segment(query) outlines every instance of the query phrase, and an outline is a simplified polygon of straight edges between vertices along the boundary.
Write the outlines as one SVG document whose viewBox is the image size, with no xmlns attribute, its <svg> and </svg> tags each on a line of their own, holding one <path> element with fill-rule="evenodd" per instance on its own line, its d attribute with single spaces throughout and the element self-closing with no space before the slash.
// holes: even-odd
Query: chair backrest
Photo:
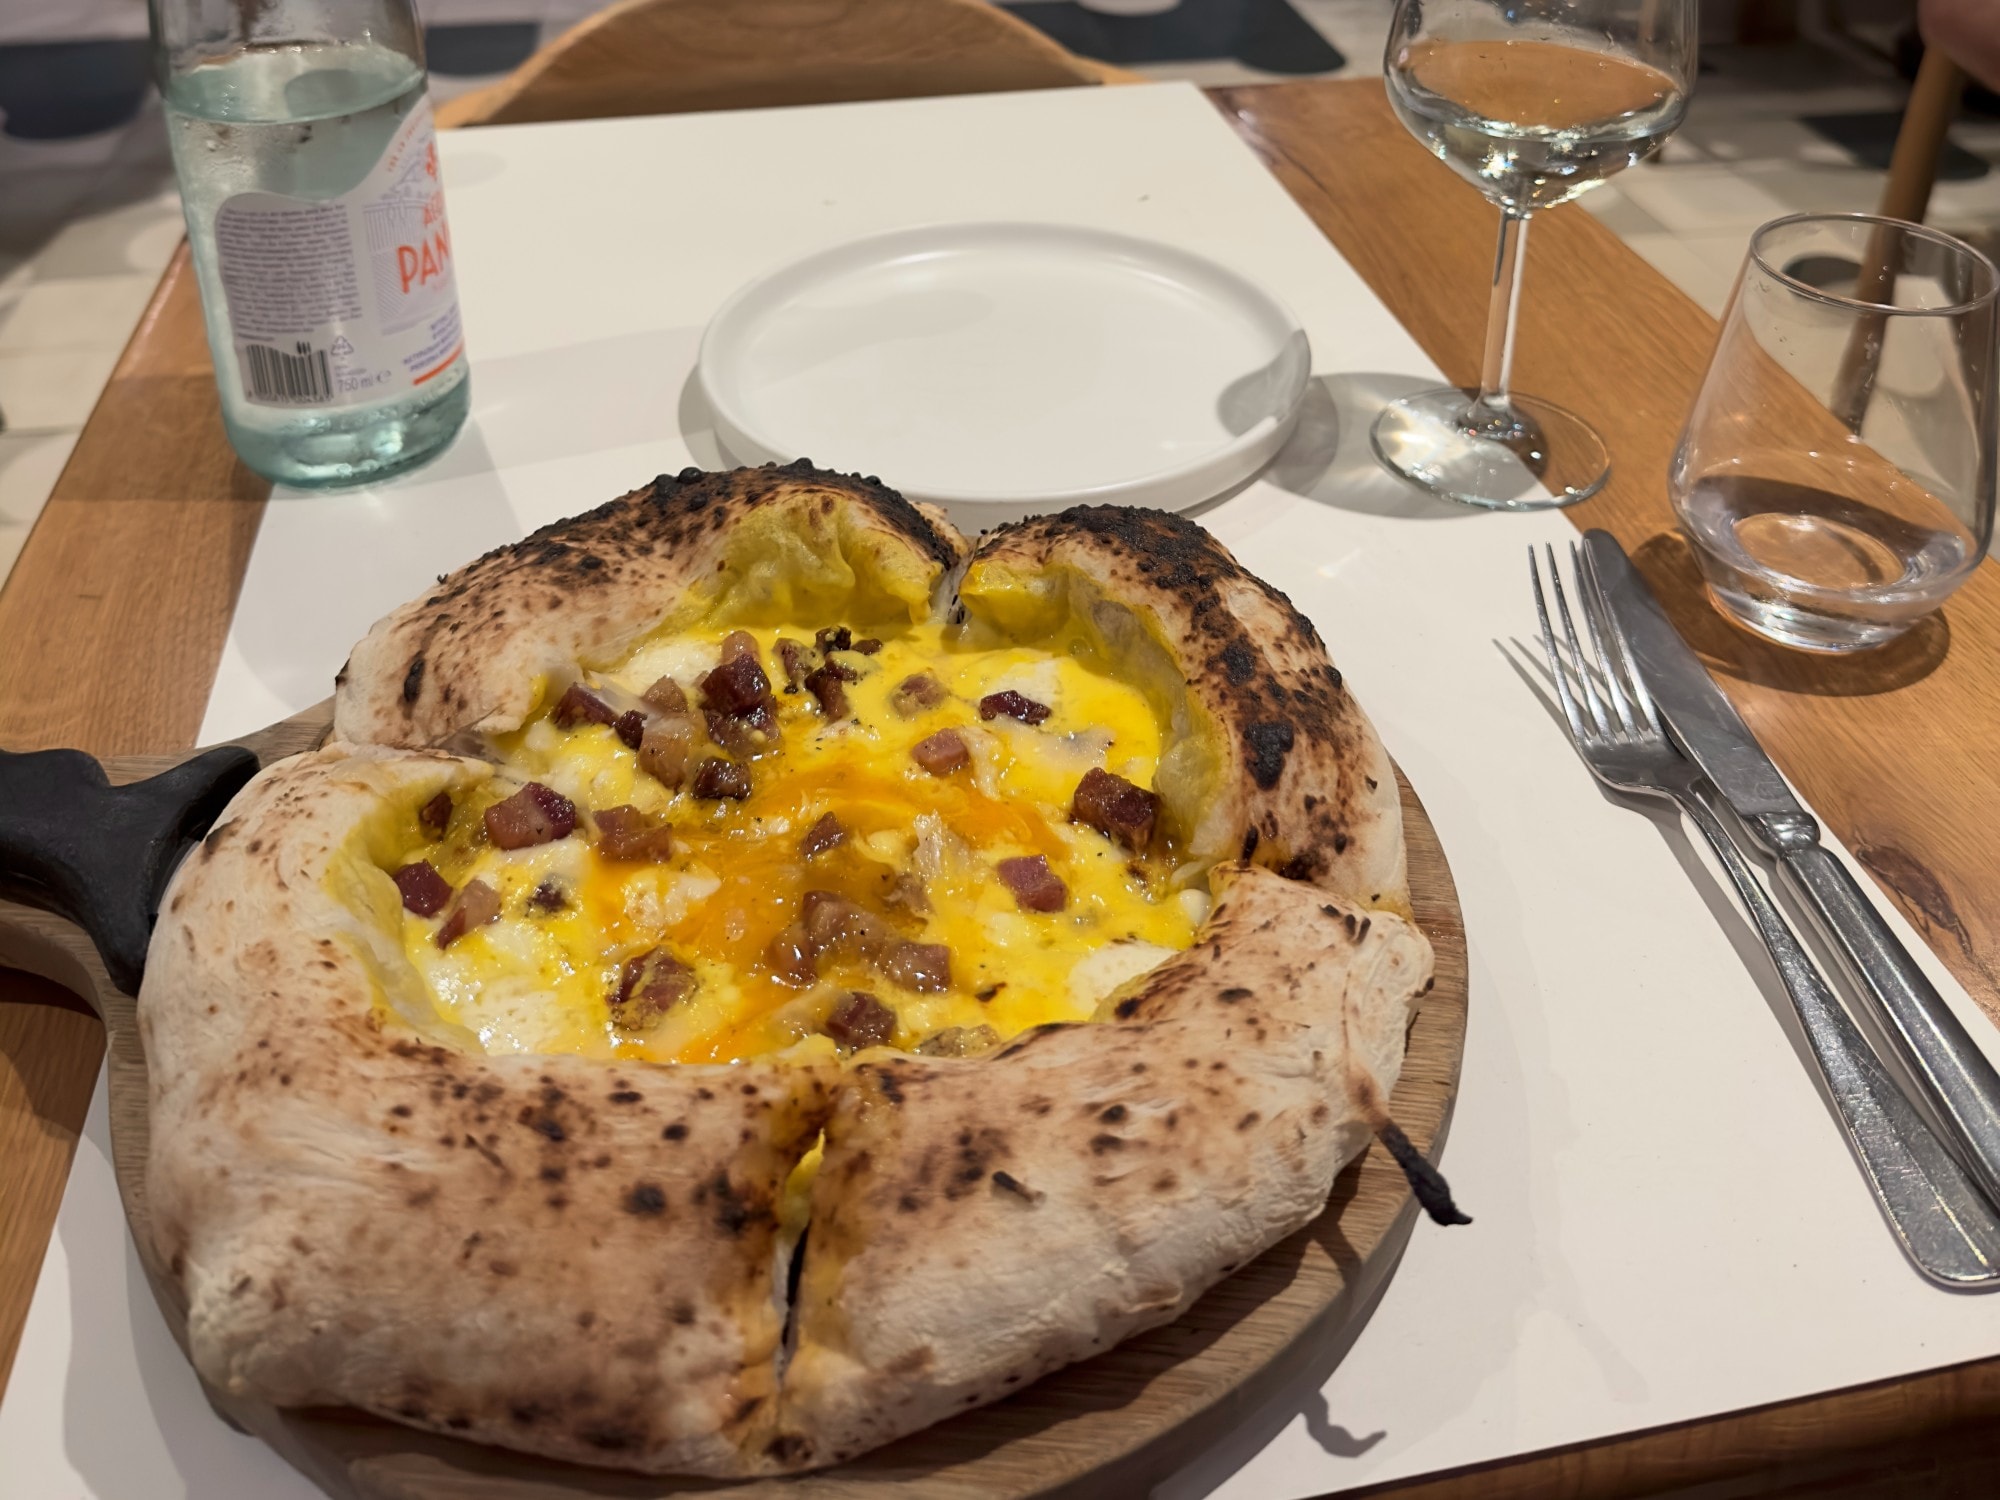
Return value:
<svg viewBox="0 0 2000 1500">
<path fill-rule="evenodd" d="M 545 45 L 504 80 L 449 101 L 438 109 L 439 125 L 462 126 L 1069 86 L 1133 80 L 1134 75 L 1078 57 L 986 0 L 621 0 Z"/>
</svg>

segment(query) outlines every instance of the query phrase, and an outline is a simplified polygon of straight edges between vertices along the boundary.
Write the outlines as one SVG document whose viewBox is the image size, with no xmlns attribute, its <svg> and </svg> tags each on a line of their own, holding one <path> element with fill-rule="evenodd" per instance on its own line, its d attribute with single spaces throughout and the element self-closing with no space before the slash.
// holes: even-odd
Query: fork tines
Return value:
<svg viewBox="0 0 2000 1500">
<path fill-rule="evenodd" d="M 1543 648 L 1573 738 L 1580 743 L 1594 736 L 1611 740 L 1660 737 L 1663 733 L 1651 698 L 1630 655 L 1629 646 L 1612 616 L 1587 555 L 1572 541 L 1568 550 L 1591 648 L 1587 653 L 1577 635 L 1553 545 L 1545 545 L 1549 575 L 1563 632 L 1560 643 L 1553 632 L 1534 546 L 1528 548 L 1532 583 Z"/>
</svg>

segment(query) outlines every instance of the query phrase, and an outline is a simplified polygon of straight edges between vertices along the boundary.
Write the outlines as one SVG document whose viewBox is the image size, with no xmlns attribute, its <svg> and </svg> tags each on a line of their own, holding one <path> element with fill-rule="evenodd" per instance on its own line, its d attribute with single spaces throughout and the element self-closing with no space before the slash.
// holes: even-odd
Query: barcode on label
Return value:
<svg viewBox="0 0 2000 1500">
<path fill-rule="evenodd" d="M 290 353 L 258 342 L 239 345 L 240 362 L 248 398 L 256 403 L 293 405 L 323 404 L 331 400 L 333 394 L 327 352 L 298 340 Z"/>
</svg>

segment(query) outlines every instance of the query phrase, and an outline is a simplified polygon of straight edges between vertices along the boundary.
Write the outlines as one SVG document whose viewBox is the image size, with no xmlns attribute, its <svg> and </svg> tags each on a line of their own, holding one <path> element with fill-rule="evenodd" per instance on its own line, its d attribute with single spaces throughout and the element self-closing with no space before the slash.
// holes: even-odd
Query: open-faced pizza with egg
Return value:
<svg viewBox="0 0 2000 1500">
<path fill-rule="evenodd" d="M 1180 1313 L 1207 1287 L 1313 1217 L 1372 1131 L 1399 1142 L 1385 1108 L 1432 952 L 1410 915 L 1395 771 L 1310 624 L 1194 523 L 1154 512 L 1088 507 L 967 538 L 879 484 L 797 466 L 671 476 L 477 560 L 375 626 L 340 676 L 332 742 L 260 774 L 174 879 L 156 929 L 139 1006 L 154 1086 L 148 1187 L 156 1252 L 187 1300 L 190 1355 L 210 1382 L 282 1406 L 350 1405 L 430 1429 L 584 1463 L 726 1476 L 823 1466 L 983 1402 Z M 1438 1214 L 1449 1202 L 1405 1143 L 1401 1154 Z"/>
</svg>

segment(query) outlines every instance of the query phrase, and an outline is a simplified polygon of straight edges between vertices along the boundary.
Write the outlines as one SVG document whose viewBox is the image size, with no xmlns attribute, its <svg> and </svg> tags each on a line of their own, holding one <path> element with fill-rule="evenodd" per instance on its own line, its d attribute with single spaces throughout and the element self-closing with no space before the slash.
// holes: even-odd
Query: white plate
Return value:
<svg viewBox="0 0 2000 1500">
<path fill-rule="evenodd" d="M 874 475 L 907 495 L 946 505 L 981 525 L 1087 502 L 1119 502 L 1181 509 L 1221 494 L 1262 467 L 1280 449 L 1296 419 L 1312 364 L 1306 334 L 1290 311 L 1249 279 L 1214 262 L 1168 245 L 1099 230 L 1054 224 L 943 224 L 872 237 L 808 256 L 739 289 L 717 312 L 703 335 L 697 374 L 721 443 L 743 462 L 787 462 L 805 455 L 822 467 Z"/>
</svg>

